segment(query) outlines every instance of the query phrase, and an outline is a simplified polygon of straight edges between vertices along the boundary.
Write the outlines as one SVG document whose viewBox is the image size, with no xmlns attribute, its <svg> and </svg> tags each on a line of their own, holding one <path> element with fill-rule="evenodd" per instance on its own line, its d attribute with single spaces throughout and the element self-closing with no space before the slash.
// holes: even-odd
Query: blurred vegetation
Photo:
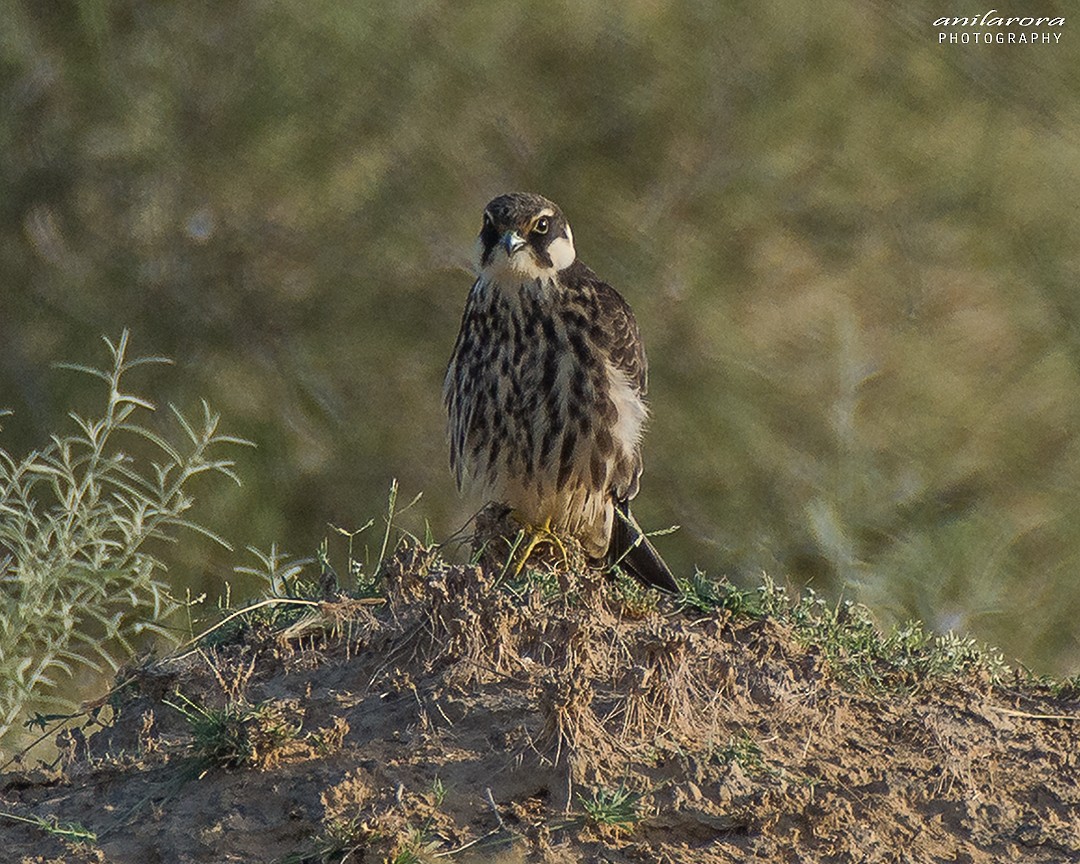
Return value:
<svg viewBox="0 0 1080 864">
<path fill-rule="evenodd" d="M 757 582 L 756 571 L 870 604 L 884 624 L 917 616 L 933 630 L 972 633 L 1042 671 L 1074 671 L 1080 661 L 1080 396 L 1080 76 L 1080 46 L 1068 22 L 1057 46 L 939 45 L 932 24 L 942 4 L 828 0 L 816 4 L 558 0 L 539 6 L 424 0 L 408 4 L 242 0 L 158 5 L 125 0 L 0 1 L 0 291 L 0 407 L 11 409 L 0 443 L 16 455 L 38 445 L 85 393 L 85 382 L 51 369 L 55 360 L 94 360 L 98 338 L 130 326 L 139 349 L 175 358 L 178 370 L 140 369 L 139 390 L 182 406 L 207 397 L 231 431 L 259 445 L 236 456 L 243 487 L 206 490 L 206 522 L 234 544 L 307 553 L 336 525 L 355 528 L 378 510 L 393 476 L 442 537 L 457 529 L 479 502 L 458 499 L 447 469 L 439 386 L 469 284 L 469 257 L 482 206 L 497 192 L 531 188 L 559 201 L 572 221 L 581 256 L 635 305 L 650 354 L 653 416 L 638 516 L 649 527 L 684 526 L 660 542 L 673 567 Z M 195 590 L 244 589 L 232 556 L 188 542 L 173 551 L 171 577 Z M 1066 15 L 1064 2 L 1046 0 L 1037 14 Z"/>
</svg>

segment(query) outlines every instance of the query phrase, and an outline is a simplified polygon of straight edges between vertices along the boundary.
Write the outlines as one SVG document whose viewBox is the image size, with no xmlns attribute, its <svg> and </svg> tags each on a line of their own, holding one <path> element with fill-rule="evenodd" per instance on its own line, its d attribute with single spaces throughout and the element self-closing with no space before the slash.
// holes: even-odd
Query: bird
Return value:
<svg viewBox="0 0 1080 864">
<path fill-rule="evenodd" d="M 443 398 L 447 412 L 450 462 L 460 492 L 465 485 L 479 486 L 490 500 L 502 503 L 532 536 L 517 564 L 519 570 L 536 543 L 548 538 L 561 548 L 558 535 L 576 538 L 594 566 L 622 568 L 647 586 L 673 593 L 679 589 L 671 571 L 633 516 L 628 505 L 638 492 L 643 467 L 641 445 L 646 418 L 647 360 L 635 315 L 625 298 L 577 257 L 573 232 L 562 210 L 553 201 L 534 193 L 514 192 L 497 196 L 486 205 L 475 248 L 476 270 L 444 381 Z"/>
</svg>

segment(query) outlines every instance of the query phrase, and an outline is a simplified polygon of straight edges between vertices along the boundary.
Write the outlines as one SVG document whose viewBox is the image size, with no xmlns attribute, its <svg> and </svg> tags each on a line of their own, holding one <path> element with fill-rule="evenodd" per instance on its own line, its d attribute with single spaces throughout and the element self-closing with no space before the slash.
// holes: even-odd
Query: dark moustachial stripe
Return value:
<svg viewBox="0 0 1080 864">
<path fill-rule="evenodd" d="M 542 235 L 530 234 L 528 240 L 534 251 L 537 259 L 541 266 L 548 268 L 552 267 L 552 261 L 547 248 L 553 238 L 549 235 Z"/>
<path fill-rule="evenodd" d="M 483 249 L 481 257 L 481 266 L 485 265 L 489 262 L 493 250 L 499 240 L 499 234 L 497 229 L 492 221 L 485 219 L 482 228 L 480 236 Z"/>
</svg>

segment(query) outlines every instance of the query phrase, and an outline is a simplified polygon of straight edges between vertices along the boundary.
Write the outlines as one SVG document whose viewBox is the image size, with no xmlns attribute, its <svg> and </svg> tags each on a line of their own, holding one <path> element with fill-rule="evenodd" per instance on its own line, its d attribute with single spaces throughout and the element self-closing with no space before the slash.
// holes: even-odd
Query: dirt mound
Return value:
<svg viewBox="0 0 1080 864">
<path fill-rule="evenodd" d="M 493 568 L 451 566 L 416 544 L 402 548 L 386 570 L 382 600 L 330 599 L 292 619 L 248 624 L 227 640 L 133 670 L 113 699 L 114 718 L 87 738 L 76 730 L 63 741 L 65 759 L 56 769 L 7 774 L 0 783 L 5 860 L 87 862 L 302 862 L 331 861 L 742 862 L 747 861 L 980 862 L 1080 860 L 1080 798 L 1075 691 L 997 674 L 970 654 L 942 672 L 914 648 L 888 657 L 830 637 L 805 604 L 745 602 L 748 595 L 698 592 L 676 604 L 623 582 L 548 572 L 510 580 Z M 828 620 L 836 634 L 869 631 L 840 615 Z"/>
</svg>

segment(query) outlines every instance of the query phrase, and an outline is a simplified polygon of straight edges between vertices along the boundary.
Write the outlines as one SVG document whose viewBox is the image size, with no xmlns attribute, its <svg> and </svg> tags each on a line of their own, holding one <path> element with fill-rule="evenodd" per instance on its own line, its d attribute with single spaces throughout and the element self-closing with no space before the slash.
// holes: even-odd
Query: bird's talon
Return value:
<svg viewBox="0 0 1080 864">
<path fill-rule="evenodd" d="M 563 567 L 569 567 L 570 558 L 564 543 L 550 527 L 550 520 L 546 520 L 542 525 L 537 526 L 529 524 L 515 514 L 514 518 L 522 524 L 522 535 L 524 543 L 519 542 L 518 549 L 512 554 L 516 559 L 512 567 L 512 572 L 515 577 L 520 575 L 528 559 L 538 546 L 545 543 L 557 549 L 562 559 Z"/>
</svg>

